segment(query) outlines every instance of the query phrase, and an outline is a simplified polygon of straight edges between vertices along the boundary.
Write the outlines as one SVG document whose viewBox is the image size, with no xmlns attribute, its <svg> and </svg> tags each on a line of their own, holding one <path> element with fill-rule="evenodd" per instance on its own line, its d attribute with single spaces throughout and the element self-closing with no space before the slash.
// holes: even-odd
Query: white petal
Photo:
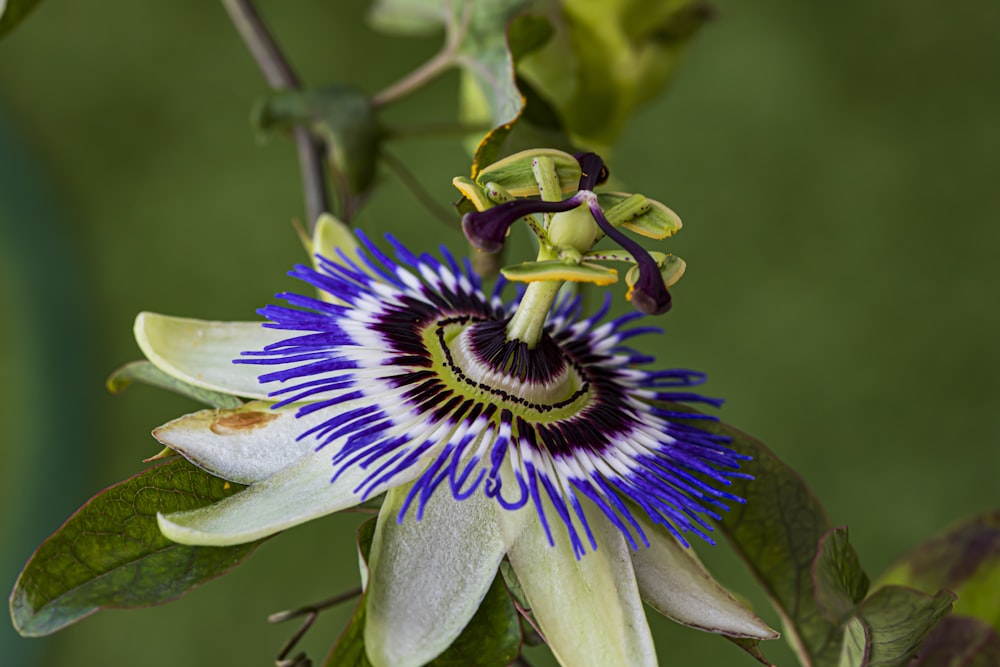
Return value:
<svg viewBox="0 0 1000 667">
<path fill-rule="evenodd" d="M 697 629 L 733 637 L 751 638 L 764 640 L 777 638 L 779 634 L 770 628 L 712 578 L 691 549 L 684 548 L 677 540 L 641 517 L 639 521 L 650 542 L 649 549 L 641 547 L 631 554 L 637 582 L 643 598 L 650 606 L 678 623 Z"/>
<path fill-rule="evenodd" d="M 252 402 L 231 410 L 214 409 L 204 410 L 175 419 L 153 431 L 153 435 L 159 442 L 176 451 L 195 464 L 222 478 L 244 484 L 249 484 L 265 480 L 313 450 L 317 442 L 310 437 L 298 441 L 298 436 L 316 424 L 333 416 L 330 411 L 317 411 L 300 419 L 295 417 L 296 407 L 271 410 L 270 403 Z"/>
<path fill-rule="evenodd" d="M 400 525 L 396 519 L 411 486 L 397 487 L 389 492 L 379 516 L 371 552 L 364 637 L 369 658 L 375 667 L 418 667 L 434 659 L 454 641 L 475 613 L 494 579 L 505 549 L 495 522 L 496 502 L 479 492 L 462 501 L 455 501 L 445 483 L 426 503 L 422 520 L 416 521 L 413 505 Z"/>
<path fill-rule="evenodd" d="M 243 543 L 266 537 L 285 529 L 328 514 L 355 506 L 363 500 L 354 491 L 370 472 L 357 466 L 350 466 L 331 484 L 334 469 L 330 459 L 344 443 L 338 440 L 317 452 L 309 453 L 271 477 L 221 501 L 199 509 L 165 515 L 157 514 L 160 531 L 172 541 L 190 545 L 225 546 Z M 407 482 L 421 473 L 422 465 L 415 465 L 392 481 L 397 484 Z M 385 484 L 372 490 L 372 497 L 385 490 Z"/>
<path fill-rule="evenodd" d="M 655 651 L 637 587 L 629 553 L 621 533 L 596 511 L 588 511 L 587 517 L 598 544 L 598 549 L 576 559 L 561 524 L 553 510 L 548 514 L 557 546 L 551 547 L 537 518 L 526 521 L 520 537 L 508 553 L 509 558 L 540 627 L 557 659 L 564 667 L 657 666 Z"/>
<path fill-rule="evenodd" d="M 218 322 L 168 316 L 145 312 L 138 315 L 134 328 L 135 338 L 141 350 L 150 361 L 166 373 L 192 385 L 226 393 L 253 398 L 267 398 L 268 390 L 258 382 L 258 375 L 268 371 L 263 366 L 231 363 L 244 351 L 259 350 L 267 345 L 290 337 L 289 332 L 265 328 L 260 323 L 246 322 Z"/>
</svg>

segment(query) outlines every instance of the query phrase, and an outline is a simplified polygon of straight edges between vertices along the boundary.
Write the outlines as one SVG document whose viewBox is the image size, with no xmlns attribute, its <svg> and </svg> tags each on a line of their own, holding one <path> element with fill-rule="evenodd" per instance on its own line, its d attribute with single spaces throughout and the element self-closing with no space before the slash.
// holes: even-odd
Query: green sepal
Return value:
<svg viewBox="0 0 1000 667">
<path fill-rule="evenodd" d="M 4 36 L 24 20 L 35 8 L 40 2 L 40 0 L 0 0 L 0 37 Z"/>
<path fill-rule="evenodd" d="M 252 111 L 251 122 L 265 137 L 276 129 L 288 129 L 296 125 L 304 125 L 327 143 L 328 160 L 335 173 L 343 176 L 353 194 L 364 193 L 373 184 L 382 133 L 373 108 L 365 94 L 355 87 L 344 84 L 334 84 L 298 91 L 287 90 L 275 92 L 257 102 Z"/>
<path fill-rule="evenodd" d="M 655 252 L 649 252 L 650 255 L 656 263 L 660 271 L 664 286 L 668 288 L 677 283 L 686 271 L 686 264 L 683 259 L 674 255 Z M 631 288 L 637 282 L 640 274 L 638 265 L 634 265 L 628 271 L 625 278 L 627 285 Z"/>
<path fill-rule="evenodd" d="M 463 198 L 456 206 L 461 214 L 473 211 L 483 211 L 492 207 L 496 204 L 489 199 L 481 186 L 470 178 L 464 177 L 455 177 L 452 182 L 455 188 L 462 192 Z M 462 205 L 465 201 L 469 205 Z"/>
<path fill-rule="evenodd" d="M 138 382 L 170 391 L 193 399 L 206 405 L 217 408 L 232 409 L 242 406 L 242 401 L 234 396 L 204 388 L 194 386 L 187 383 L 162 371 L 149 361 L 135 361 L 124 365 L 112 373 L 106 381 L 106 387 L 111 394 L 118 394 L 125 390 L 133 382 Z"/>
<path fill-rule="evenodd" d="M 586 262 L 580 264 L 568 263 L 561 260 L 545 260 L 534 262 L 524 262 L 519 264 L 507 266 L 501 269 L 501 274 L 509 280 L 519 282 L 554 281 L 588 282 L 600 285 L 614 284 L 618 279 L 618 272 L 612 269 Z"/>
<path fill-rule="evenodd" d="M 518 613 L 504 585 L 502 576 L 498 573 L 478 610 L 461 634 L 450 647 L 426 666 L 429 667 L 506 667 L 520 654 L 521 634 Z M 367 656 L 364 642 L 364 633 L 366 598 L 363 594 L 348 625 L 327 657 L 325 663 L 326 667 L 373 667 Z M 367 560 L 374 537 L 376 522 L 374 517 L 361 525 L 358 531 L 358 549 L 364 574 L 363 579 L 367 579 Z"/>
<path fill-rule="evenodd" d="M 615 226 L 620 226 L 640 235 L 658 240 L 670 237 L 682 228 L 682 222 L 678 215 L 665 205 L 657 201 L 636 195 L 620 193 L 598 193 L 598 201 L 608 220 Z"/>
<path fill-rule="evenodd" d="M 184 460 L 175 460 L 148 469 L 95 495 L 36 550 L 17 579 L 9 604 L 15 629 L 24 636 L 40 636 L 49 634 L 104 608 L 134 608 L 163 603 L 176 599 L 202 583 L 227 572 L 252 552 L 259 542 L 224 548 L 182 546 L 171 542 L 158 531 L 156 513 L 188 510 L 208 505 L 240 491 L 243 487 L 212 476 Z"/>
<path fill-rule="evenodd" d="M 551 161 L 558 177 L 558 186 L 563 193 L 576 192 L 579 183 L 581 171 L 579 164 L 573 156 L 567 153 L 552 149 L 536 149 L 519 152 L 480 169 L 474 180 L 483 188 L 488 183 L 495 183 L 503 188 L 514 197 L 522 197 L 539 195 L 539 185 L 534 172 L 534 161 L 538 158 L 545 158 Z"/>
</svg>

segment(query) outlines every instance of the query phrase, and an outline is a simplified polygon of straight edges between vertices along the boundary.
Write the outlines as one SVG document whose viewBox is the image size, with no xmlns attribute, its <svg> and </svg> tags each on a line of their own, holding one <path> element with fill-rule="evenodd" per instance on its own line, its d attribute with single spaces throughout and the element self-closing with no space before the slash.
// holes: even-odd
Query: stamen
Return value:
<svg viewBox="0 0 1000 667">
<path fill-rule="evenodd" d="M 593 152 L 575 154 L 575 157 L 581 168 L 582 173 L 578 188 L 580 190 L 593 190 L 596 186 L 604 184 L 609 179 L 609 171 L 602 158 Z"/>
<path fill-rule="evenodd" d="M 639 276 L 628 297 L 638 310 L 646 314 L 663 314 L 671 308 L 671 297 L 664 283 L 657 265 L 648 252 L 640 245 L 616 229 L 605 217 L 595 196 L 591 194 L 589 198 L 589 206 L 595 220 L 604 233 L 623 248 L 631 253 L 639 268 Z"/>
<path fill-rule="evenodd" d="M 535 213 L 554 213 L 567 211 L 576 207 L 583 201 L 581 197 L 575 196 L 565 200 L 553 202 L 522 199 L 505 202 L 487 210 L 466 213 L 462 220 L 462 228 L 467 238 L 474 247 L 485 252 L 497 252 L 501 249 L 512 224 L 519 219 Z"/>
</svg>

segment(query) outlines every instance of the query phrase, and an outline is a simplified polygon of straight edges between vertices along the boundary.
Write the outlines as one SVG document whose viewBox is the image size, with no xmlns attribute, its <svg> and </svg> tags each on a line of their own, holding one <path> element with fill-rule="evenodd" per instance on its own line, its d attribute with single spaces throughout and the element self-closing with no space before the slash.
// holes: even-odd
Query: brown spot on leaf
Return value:
<svg viewBox="0 0 1000 667">
<path fill-rule="evenodd" d="M 210 430 L 219 435 L 232 435 L 252 430 L 264 425 L 278 417 L 276 413 L 256 411 L 242 411 L 218 416 L 210 426 Z"/>
</svg>

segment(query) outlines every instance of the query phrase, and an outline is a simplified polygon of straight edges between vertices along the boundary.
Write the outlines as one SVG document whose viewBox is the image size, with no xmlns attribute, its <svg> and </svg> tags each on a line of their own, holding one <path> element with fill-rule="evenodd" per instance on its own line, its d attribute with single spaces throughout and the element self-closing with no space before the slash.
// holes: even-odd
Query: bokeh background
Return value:
<svg viewBox="0 0 1000 667">
<path fill-rule="evenodd" d="M 707 370 L 711 393 L 729 398 L 722 417 L 761 438 L 806 478 L 838 524 L 847 524 L 865 567 L 874 577 L 906 549 L 960 517 L 999 506 L 1000 438 L 996 424 L 1000 371 L 997 249 L 1000 245 L 1000 101 L 995 50 L 1000 4 L 846 0 L 837 3 L 713 0 L 720 16 L 694 40 L 671 90 L 639 113 L 620 142 L 611 169 L 627 188 L 661 199 L 680 213 L 687 225 L 670 247 L 689 264 L 662 336 L 645 342 L 668 365 Z M 217 2 L 47 2 L 0 45 L 0 460 L 0 583 L 6 591 L 35 546 L 93 493 L 142 469 L 141 459 L 158 451 L 149 429 L 198 405 L 142 386 L 114 398 L 103 392 L 104 377 L 117 366 L 140 356 L 131 338 L 132 319 L 142 309 L 213 319 L 245 319 L 290 283 L 283 273 L 303 256 L 289 221 L 303 212 L 294 146 L 281 138 L 261 147 L 246 122 L 250 105 L 266 88 Z M 0 655 L 12 665 L 266 665 L 293 628 L 265 624 L 266 614 L 327 596 L 355 585 L 354 514 L 314 521 L 267 543 L 241 567 L 172 604 L 142 611 L 104 611 L 47 639 L 26 640 L 0 622 Z M 351 81 L 370 93 L 379 90 L 438 49 L 437 39 L 392 39 L 364 27 L 365 1 L 262 3 L 262 10 L 307 82 Z M 390 230 L 422 247 L 430 237 L 461 247 L 457 234 L 427 216 L 394 178 L 387 174 L 357 224 L 375 235 Z M 751 665 L 752 661 L 722 640 L 653 619 L 662 665 Z M 392 147 L 443 204 L 455 199 L 449 178 L 467 172 L 467 158 L 455 141 L 421 141 Z M 453 119 L 458 77 L 451 74 L 386 114 L 390 123 Z M 773 624 L 778 621 L 740 564 L 723 547 L 699 550 L 725 582 L 748 597 Z M 349 605 L 324 614 L 303 645 L 321 659 L 352 611 Z M 786 648 L 768 648 L 779 665 L 795 664 Z"/>
</svg>

